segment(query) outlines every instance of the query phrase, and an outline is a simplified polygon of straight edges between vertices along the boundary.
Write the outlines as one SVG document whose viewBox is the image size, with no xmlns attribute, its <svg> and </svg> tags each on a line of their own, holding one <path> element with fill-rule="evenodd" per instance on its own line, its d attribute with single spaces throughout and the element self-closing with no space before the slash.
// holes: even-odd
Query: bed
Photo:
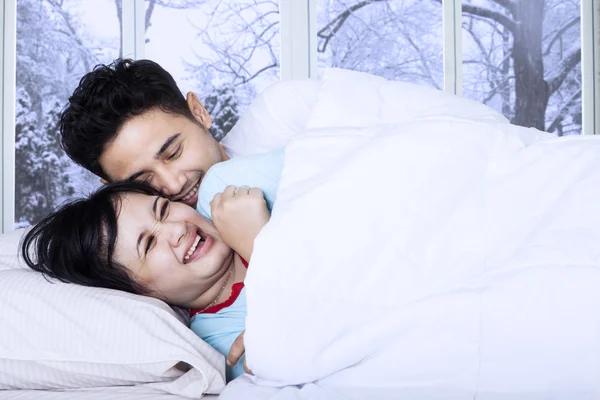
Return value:
<svg viewBox="0 0 600 400">
<path fill-rule="evenodd" d="M 246 280 L 248 308 L 245 354 L 256 377 L 243 376 L 224 386 L 224 358 L 191 333 L 177 313 L 159 301 L 114 292 L 49 283 L 21 267 L 15 253 L 20 233 L 4 235 L 0 243 L 0 299 L 3 309 L 0 322 L 11 331 L 0 338 L 0 390 L 1 398 L 70 399 L 137 398 L 158 399 L 193 398 L 219 394 L 221 399 L 462 399 L 594 399 L 600 397 L 600 322 L 598 318 L 600 274 L 600 213 L 594 204 L 600 147 L 594 138 L 557 142 L 544 132 L 513 127 L 503 116 L 483 105 L 430 89 L 355 72 L 328 69 L 320 81 L 281 82 L 261 94 L 222 143 L 231 155 L 259 153 L 286 146 L 286 164 L 271 221 L 258 237 Z M 355 250 L 362 247 L 375 249 L 375 255 Z M 339 196 L 360 185 L 349 197 Z M 522 203 L 511 202 L 517 192 Z"/>
<path fill-rule="evenodd" d="M 169 394 L 162 391 L 154 390 L 147 388 L 133 386 L 129 387 L 119 387 L 89 388 L 66 391 L 19 390 L 7 390 L 0 392 L 0 397 L 4 400 L 134 400 L 138 399 L 151 400 L 178 400 L 186 397 Z M 219 397 L 215 395 L 207 395 L 203 398 L 210 399 L 215 399 Z"/>
</svg>

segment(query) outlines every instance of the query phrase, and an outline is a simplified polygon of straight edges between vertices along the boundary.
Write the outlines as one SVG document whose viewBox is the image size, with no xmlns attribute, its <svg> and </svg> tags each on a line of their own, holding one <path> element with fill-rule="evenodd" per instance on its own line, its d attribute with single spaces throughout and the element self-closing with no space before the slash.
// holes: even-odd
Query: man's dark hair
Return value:
<svg viewBox="0 0 600 400">
<path fill-rule="evenodd" d="M 108 177 L 99 164 L 98 160 L 107 146 L 114 138 L 123 125 L 130 119 L 152 109 L 159 109 L 165 112 L 185 116 L 194 120 L 185 99 L 172 76 L 158 64 L 149 60 L 118 59 L 109 65 L 98 65 L 90 72 L 83 76 L 60 116 L 60 130 L 62 147 L 70 158 L 76 163 L 97 175 L 108 180 Z"/>
<path fill-rule="evenodd" d="M 126 268 L 113 260 L 118 231 L 117 226 L 117 218 L 121 208 L 122 196 L 132 192 L 153 196 L 161 194 L 145 183 L 129 181 L 109 184 L 102 187 L 87 198 L 73 201 L 64 205 L 46 217 L 27 232 L 21 243 L 21 253 L 26 264 L 32 269 L 52 278 L 69 283 L 120 290 L 136 294 L 148 294 L 148 290 L 134 280 Z"/>
</svg>

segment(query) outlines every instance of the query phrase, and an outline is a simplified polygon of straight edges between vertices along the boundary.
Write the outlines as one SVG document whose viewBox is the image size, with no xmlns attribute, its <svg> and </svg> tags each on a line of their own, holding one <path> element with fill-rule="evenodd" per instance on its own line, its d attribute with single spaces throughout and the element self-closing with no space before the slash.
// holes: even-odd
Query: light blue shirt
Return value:
<svg viewBox="0 0 600 400">
<path fill-rule="evenodd" d="M 275 201 L 284 162 L 284 150 L 281 149 L 262 154 L 235 157 L 227 161 L 216 164 L 208 170 L 200 185 L 198 196 L 197 211 L 205 217 L 210 219 L 210 203 L 216 194 L 224 191 L 227 186 L 231 185 L 238 186 L 257 187 L 262 190 L 270 212 Z"/>
<path fill-rule="evenodd" d="M 216 164 L 208 170 L 199 188 L 198 196 L 197 211 L 205 217 L 211 219 L 210 208 L 210 203 L 216 194 L 224 191 L 227 186 L 231 185 L 238 186 L 257 187 L 262 190 L 270 212 L 275 201 L 284 162 L 284 149 L 257 155 L 235 157 L 227 161 Z M 238 297 L 232 305 L 212 314 L 195 314 L 191 320 L 191 329 L 202 339 L 226 357 L 234 341 L 245 329 L 246 306 L 245 289 L 244 287 Z M 234 367 L 226 367 L 227 382 L 244 373 L 243 366 L 244 357 L 242 357 Z"/>
<path fill-rule="evenodd" d="M 233 304 L 213 314 L 197 314 L 192 317 L 190 327 L 198 336 L 226 357 L 234 341 L 245 330 L 246 305 L 245 288 L 243 288 Z M 243 364 L 244 360 L 244 355 L 234 367 L 226 366 L 226 378 L 228 382 L 241 375 L 244 374 Z"/>
</svg>

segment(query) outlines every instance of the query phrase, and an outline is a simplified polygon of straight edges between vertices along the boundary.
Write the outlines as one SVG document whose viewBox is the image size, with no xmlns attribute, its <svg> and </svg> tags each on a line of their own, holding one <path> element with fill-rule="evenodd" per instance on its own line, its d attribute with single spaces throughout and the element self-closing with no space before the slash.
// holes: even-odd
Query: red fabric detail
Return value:
<svg viewBox="0 0 600 400">
<path fill-rule="evenodd" d="M 210 307 L 203 311 L 202 309 L 190 309 L 189 314 L 190 318 L 197 314 L 214 314 L 221 310 L 230 306 L 237 300 L 241 291 L 244 287 L 244 282 L 237 282 L 232 285 L 232 291 L 230 297 L 224 302 Z M 240 257 L 240 259 L 245 267 L 248 268 L 248 264 L 247 261 Z"/>
</svg>

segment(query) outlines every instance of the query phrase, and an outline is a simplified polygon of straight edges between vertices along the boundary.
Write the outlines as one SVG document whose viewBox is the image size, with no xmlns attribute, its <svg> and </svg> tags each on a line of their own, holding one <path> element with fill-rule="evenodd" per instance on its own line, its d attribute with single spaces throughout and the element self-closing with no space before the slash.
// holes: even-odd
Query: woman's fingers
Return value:
<svg viewBox="0 0 600 400">
<path fill-rule="evenodd" d="M 226 197 L 232 197 L 235 193 L 237 189 L 237 187 L 232 185 L 228 185 L 223 192 L 223 195 Z"/>
<path fill-rule="evenodd" d="M 230 367 L 236 364 L 245 352 L 244 340 L 244 332 L 242 332 L 235 340 L 232 345 L 228 354 L 227 359 L 227 363 Z"/>
<path fill-rule="evenodd" d="M 254 187 L 248 190 L 248 194 L 254 197 L 264 198 L 263 192 L 260 188 Z"/>
<path fill-rule="evenodd" d="M 245 357 L 243 365 L 244 369 L 245 372 L 250 375 L 254 375 L 252 371 L 247 367 L 247 360 Z"/>
<path fill-rule="evenodd" d="M 244 337 L 244 331 L 236 338 L 233 344 L 227 357 L 227 364 L 230 366 L 234 366 L 239 360 L 245 352 Z M 252 371 L 247 367 L 247 362 L 245 358 L 244 360 L 243 367 L 245 372 L 248 374 L 253 375 Z"/>
</svg>

